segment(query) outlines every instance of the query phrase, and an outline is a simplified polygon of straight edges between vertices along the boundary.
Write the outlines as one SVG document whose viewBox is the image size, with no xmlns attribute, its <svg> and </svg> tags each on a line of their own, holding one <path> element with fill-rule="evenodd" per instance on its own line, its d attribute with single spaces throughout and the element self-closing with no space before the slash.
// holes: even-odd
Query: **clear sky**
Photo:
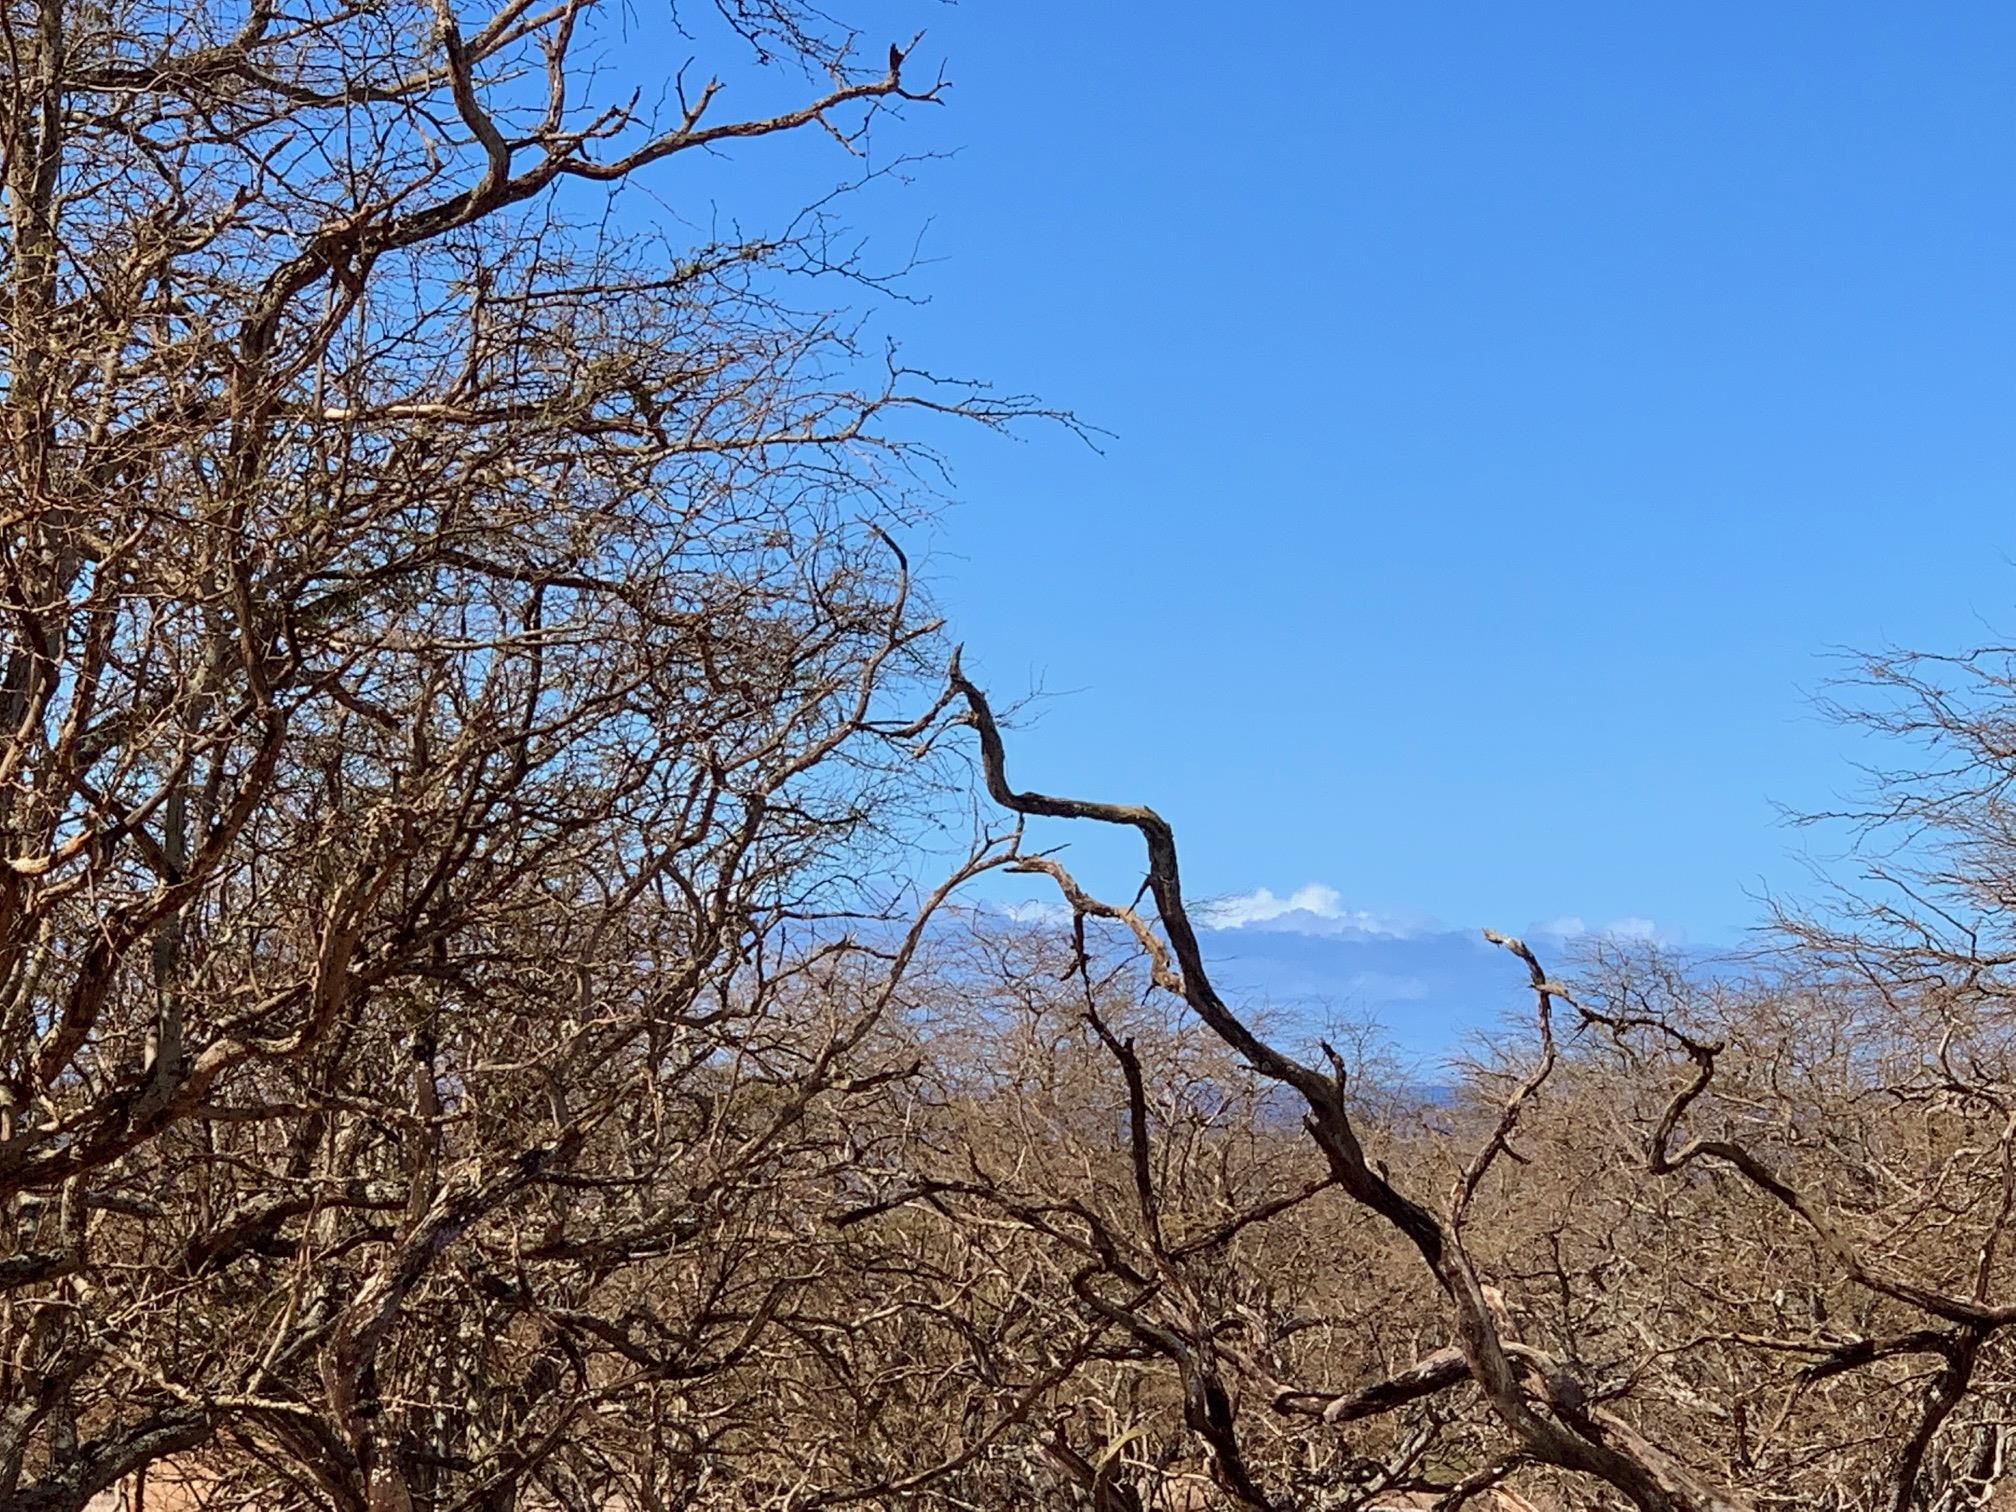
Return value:
<svg viewBox="0 0 2016 1512">
<path fill-rule="evenodd" d="M 1755 917 L 1758 888 L 1798 889 L 1805 875 L 1773 804 L 1818 805 L 1853 783 L 1851 742 L 1809 709 L 1830 647 L 1898 642 L 1949 649 L 2016 622 L 2016 11 L 2003 4 L 1108 5 L 969 2 L 931 11 L 919 61 L 944 57 L 955 86 L 946 109 L 914 111 L 883 146 L 958 151 L 902 194 L 869 201 L 864 229 L 899 243 L 923 224 L 927 305 L 898 321 L 915 358 L 1036 391 L 1115 433 L 1100 456 L 1060 436 L 949 438 L 961 499 L 936 539 L 932 572 L 971 661 L 1001 693 L 1051 692 L 1015 753 L 1022 782 L 1152 802 L 1178 822 L 1193 890 L 1224 895 L 1322 885 L 1326 907 L 1518 928 L 1551 918 L 1640 919 L 1698 943 L 1731 940 Z M 1079 846 L 1097 881 L 1119 877 L 1117 851 Z"/>
</svg>

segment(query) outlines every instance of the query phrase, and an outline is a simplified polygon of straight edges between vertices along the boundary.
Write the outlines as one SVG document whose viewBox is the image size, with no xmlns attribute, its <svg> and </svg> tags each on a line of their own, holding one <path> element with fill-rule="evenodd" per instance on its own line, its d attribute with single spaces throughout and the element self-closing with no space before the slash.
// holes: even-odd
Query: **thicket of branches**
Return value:
<svg viewBox="0 0 2016 1512">
<path fill-rule="evenodd" d="M 1214 988 L 1190 919 L 1170 828 L 1150 810 L 1017 790 L 1000 726 L 909 580 L 924 423 L 1010 424 L 1037 407 L 904 367 L 846 309 L 876 278 L 839 247 L 826 200 L 773 230 L 692 244 L 614 193 L 633 179 L 674 195 L 682 162 L 803 132 L 862 156 L 871 123 L 942 95 L 906 41 L 884 51 L 795 0 L 726 0 L 673 21 L 772 108 L 738 116 L 706 57 L 674 78 L 625 71 L 623 17 L 598 0 L 516 0 L 478 17 L 438 0 L 0 0 L 0 345 L 0 1507 L 62 1512 L 105 1503 L 387 1512 L 822 1507 L 1326 1508 L 1986 1508 L 2006 1480 L 2016 1376 L 2016 1077 L 2005 1010 L 2016 953 L 2009 656 L 1877 661 L 1851 713 L 1924 750 L 1857 814 L 1880 861 L 1831 927 L 1787 916 L 1770 970 L 1704 982 L 1655 957 L 1587 960 L 1570 987 L 1516 940 L 1498 941 L 1535 1017 L 1426 1104 L 1366 1056 L 1272 1032 Z M 1145 843 L 1145 889 L 1131 905 L 1090 896 L 1024 825 L 1131 826 Z M 1020 927 L 962 901 L 963 883 L 1004 866 L 1056 888 L 1068 926 Z M 971 847 L 919 876 L 942 818 L 974 814 Z"/>
</svg>

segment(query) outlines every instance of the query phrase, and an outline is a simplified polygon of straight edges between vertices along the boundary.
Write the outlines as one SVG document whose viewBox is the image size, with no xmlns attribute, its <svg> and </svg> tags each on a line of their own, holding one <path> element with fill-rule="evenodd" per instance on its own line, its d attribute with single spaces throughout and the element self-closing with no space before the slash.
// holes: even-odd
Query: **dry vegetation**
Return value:
<svg viewBox="0 0 2016 1512">
<path fill-rule="evenodd" d="M 818 204 L 774 233 L 687 245 L 609 197 L 730 142 L 819 132 L 858 152 L 870 123 L 942 88 L 792 0 L 729 0 L 681 19 L 781 102 L 740 117 L 712 84 L 620 75 L 621 20 L 597 0 L 516 0 L 481 18 L 411 0 L 3 0 L 0 15 L 5 524 L 0 543 L 0 1508 L 58 1512 L 100 1504 L 398 1512 L 703 1508 L 1472 1509 L 1986 1509 L 2003 1493 L 2016 1379 L 2016 1075 L 2007 1023 L 2016 850 L 2006 657 L 1875 662 L 1851 711 L 1925 754 L 1852 818 L 1906 843 L 1826 925 L 1787 917 L 1770 969 L 1704 984 L 1653 956 L 1580 962 L 1572 988 L 1505 939 L 1508 1002 L 1526 992 L 1536 1016 L 1431 1107 L 1402 1095 L 1370 1057 L 1269 1033 L 1216 992 L 1191 930 L 1170 830 L 1151 811 L 1017 791 L 998 723 L 908 580 L 922 421 L 1015 422 L 1034 406 L 905 368 L 818 293 L 874 288 Z M 1100 901 L 1021 836 L 1028 819 L 1130 826 L 1146 846 L 1143 898 Z M 961 903 L 962 884 L 1004 866 L 1056 887 L 1072 925 L 1021 929 Z M 973 845 L 920 883 L 918 835 L 971 799 Z"/>
</svg>

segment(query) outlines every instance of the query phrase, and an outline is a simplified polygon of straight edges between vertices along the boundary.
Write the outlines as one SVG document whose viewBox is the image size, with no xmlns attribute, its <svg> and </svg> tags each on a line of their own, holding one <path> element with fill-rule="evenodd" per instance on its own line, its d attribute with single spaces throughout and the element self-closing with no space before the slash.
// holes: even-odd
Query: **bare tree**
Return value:
<svg viewBox="0 0 2016 1512">
<path fill-rule="evenodd" d="M 2007 660 L 1994 651 L 1956 660 L 1883 659 L 1870 680 L 1894 700 L 1863 711 L 1885 734 L 1928 743 L 1925 764 L 1887 773 L 1860 821 L 1869 882 L 1831 916 L 1780 914 L 1780 944 L 1737 975 L 1702 976 L 1653 953 L 1598 950 L 1568 986 L 1519 941 L 1492 935 L 1523 966 L 1536 1011 L 1528 1036 L 1499 1044 L 1473 1065 L 1453 1102 L 1398 1120 L 1326 1045 L 1322 1067 L 1285 1051 L 1218 995 L 1185 905 L 1172 832 L 1152 810 L 1015 790 L 988 700 L 953 664 L 990 793 L 1016 814 L 1127 825 L 1144 837 L 1152 916 L 1090 896 L 1048 853 L 1014 863 L 1054 880 L 1072 916 L 1078 1007 L 1052 1000 L 1110 1059 L 1104 1173 L 1091 1182 L 1050 1174 L 1048 1205 L 995 1185 L 983 1197 L 1080 1257 L 1070 1279 L 1083 1305 L 1174 1377 L 1154 1433 L 1181 1421 L 1228 1503 L 1257 1507 L 1467 1506 L 1518 1489 L 1548 1508 L 1801 1506 L 1958 1512 L 2000 1504 L 2008 1479 L 2016 1150 L 2006 1014 Z M 1138 952 L 1149 985 L 1183 1004 L 1253 1078 L 1294 1095 L 1312 1164 L 1275 1170 L 1225 1217 L 1246 1239 L 1220 1268 L 1197 1263 L 1180 1152 L 1192 1141 L 1166 1088 L 1190 1064 L 1166 1042 L 1138 1042 L 1095 935 L 1103 927 Z M 1057 1454 L 1093 1505 L 1168 1505 L 1181 1454 L 1165 1441 L 1158 1452 Z M 1390 1257 L 1411 1254 L 1427 1286 L 1396 1285 Z M 1222 1146 L 1243 1121 L 1222 1111 L 1207 1123 Z M 1350 1279 L 1309 1280 L 1312 1256 Z"/>
<path fill-rule="evenodd" d="M 1552 1073 L 1556 1055 L 1551 1019 L 1558 990 L 1519 941 L 1499 940 L 1527 963 L 1538 1005 L 1539 1062 L 1507 1101 L 1495 1125 L 1461 1170 L 1439 1212 L 1404 1194 L 1366 1151 L 1351 1111 L 1344 1065 L 1333 1053 L 1327 1071 L 1295 1059 L 1255 1033 L 1214 988 L 1184 897 L 1172 830 L 1152 809 L 1019 791 L 1007 780 L 1003 739 L 984 693 L 961 673 L 955 656 L 951 677 L 977 731 L 986 786 L 998 804 L 1022 815 L 1120 824 L 1140 832 L 1148 855 L 1145 891 L 1154 901 L 1159 932 L 1129 907 L 1106 903 L 1085 893 L 1054 859 L 1034 858 L 1024 864 L 1052 876 L 1077 918 L 1111 918 L 1129 929 L 1150 959 L 1154 984 L 1178 997 L 1253 1071 L 1293 1091 L 1303 1104 L 1304 1124 L 1337 1188 L 1407 1241 L 1435 1280 L 1454 1336 L 1454 1355 L 1421 1362 L 1407 1377 L 1324 1413 L 1343 1417 L 1464 1379 L 1475 1384 L 1520 1457 L 1602 1481 L 1648 1512 L 1715 1512 L 1746 1505 L 1605 1406 L 1561 1360 L 1520 1340 L 1477 1270 L 1467 1235 L 1478 1190 L 1505 1152 L 1526 1105 Z M 1141 1305 L 1161 1289 L 1160 1278 L 1137 1264 L 1109 1266 L 1126 1293 L 1112 1297 L 1087 1288 L 1087 1300 L 1175 1362 L 1182 1377 L 1185 1421 L 1209 1449 L 1214 1478 L 1236 1503 L 1263 1509 L 1276 1503 L 1250 1472 L 1213 1332 L 1157 1317 Z M 1146 1126 L 1138 1097 L 1131 1114 L 1137 1170 L 1145 1163 Z M 1153 1252 L 1152 1189 L 1144 1177 L 1139 1197 Z M 1111 1042 L 1133 1085 L 1141 1073 L 1123 1041 Z M 1314 1398 L 1316 1391 L 1290 1390 L 1291 1402 Z"/>
<path fill-rule="evenodd" d="M 683 247 L 608 208 L 608 195 L 646 172 L 748 140 L 822 130 L 850 150 L 891 106 L 939 98 L 899 46 L 863 64 L 848 37 L 794 3 L 722 6 L 714 38 L 780 63 L 803 92 L 772 111 L 729 115 L 722 81 L 617 82 L 596 62 L 620 19 L 590 0 L 461 14 L 446 4 L 31 0 L 0 9 L 7 520 L 0 562 L 0 1504 L 63 1509 L 169 1454 L 279 1503 L 361 1508 L 598 1504 L 625 1480 L 609 1442 L 645 1432 L 658 1485 L 629 1485 L 640 1505 L 688 1501 L 758 1409 L 708 1401 L 704 1383 L 768 1349 L 840 1262 L 806 1237 L 807 1207 L 849 1140 L 847 1108 L 910 1071 L 878 1036 L 917 944 L 915 919 L 848 931 L 917 785 L 933 712 L 914 681 L 934 632 L 892 539 L 914 443 L 890 427 L 905 410 L 1003 423 L 1029 407 L 938 383 L 862 346 L 857 323 L 788 298 L 794 279 L 867 276 L 836 253 L 817 208 L 774 234 Z M 955 876 L 994 858 L 986 837 Z"/>
<path fill-rule="evenodd" d="M 1254 1508 L 1985 1510 L 2009 1485 L 2016 1172 L 2008 656 L 1879 659 L 1865 719 L 1931 753 L 1860 809 L 1873 883 L 1824 918 L 1784 916 L 1786 950 L 1745 983 L 1704 980 L 1655 955 L 1593 959 L 1567 984 L 1518 941 L 1498 937 L 1532 1028 L 1481 1053 L 1454 1098 L 1424 1108 L 1327 1043 L 1305 1050 L 1218 992 L 1187 906 L 1171 829 L 1153 810 L 1015 790 L 992 707 L 945 651 L 901 549 L 936 417 L 1003 425 L 1036 408 L 906 367 L 821 289 L 874 290 L 820 198 L 772 231 L 689 239 L 621 194 L 768 137 L 824 134 L 867 176 L 870 125 L 942 95 L 908 42 L 871 46 L 797 0 L 729 0 L 673 19 L 739 68 L 631 79 L 610 65 L 624 18 L 596 0 L 512 3 L 479 17 L 403 0 L 24 0 L 0 6 L 5 528 L 0 531 L 0 1508 L 72 1509 L 145 1476 L 224 1506 L 365 1511 L 1069 1505 L 1105 1512 Z M 1094 897 L 1020 831 L 1028 818 L 1120 824 L 1143 838 L 1150 912 Z M 1002 865 L 1049 878 L 1072 920 L 1062 939 L 960 905 L 961 885 Z M 969 724 L 999 821 L 931 864 L 919 837 L 971 797 L 946 753 Z"/>
</svg>

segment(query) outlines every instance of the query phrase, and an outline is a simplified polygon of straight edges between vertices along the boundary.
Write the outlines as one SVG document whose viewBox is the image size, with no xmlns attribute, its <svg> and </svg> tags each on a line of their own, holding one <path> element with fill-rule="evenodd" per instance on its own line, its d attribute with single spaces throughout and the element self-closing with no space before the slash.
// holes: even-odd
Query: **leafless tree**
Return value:
<svg viewBox="0 0 2016 1512">
<path fill-rule="evenodd" d="M 818 207 L 773 233 L 689 245 L 610 204 L 618 188 L 739 142 L 815 131 L 858 153 L 871 121 L 942 90 L 897 47 L 864 64 L 850 37 L 788 0 L 681 18 L 776 65 L 751 87 L 800 93 L 757 115 L 732 115 L 721 78 L 615 79 L 604 61 L 623 19 L 594 0 L 522 1 L 473 18 L 443 3 L 28 0 L 0 8 L 5 523 L 0 571 L 0 1505 L 65 1509 L 169 1454 L 278 1504 L 354 1507 L 685 1504 L 710 1482 L 724 1442 L 762 1435 L 763 1404 L 709 1398 L 710 1382 L 757 1356 L 815 1371 L 823 1347 L 804 1310 L 875 1305 L 833 1281 L 846 1256 L 807 1226 L 850 1142 L 850 1108 L 910 1073 L 881 1034 L 936 893 L 889 922 L 850 930 L 913 797 L 934 714 L 914 679 L 934 633 L 888 530 L 906 511 L 907 412 L 1005 423 L 1029 406 L 938 383 L 865 346 L 851 317 L 802 308 L 793 287 L 868 275 L 837 253 Z M 992 862 L 987 837 L 952 876 Z"/>
<path fill-rule="evenodd" d="M 961 673 L 955 658 L 951 677 L 977 731 L 986 786 L 999 805 L 1023 815 L 1126 825 L 1141 834 L 1148 855 L 1144 891 L 1153 898 L 1159 930 L 1132 909 L 1091 897 L 1053 860 L 1026 863 L 1051 874 L 1077 918 L 1112 919 L 1128 928 L 1150 960 L 1154 984 L 1180 998 L 1252 1071 L 1294 1092 L 1331 1184 L 1406 1240 L 1435 1280 L 1453 1337 L 1450 1353 L 1420 1362 L 1404 1376 L 1351 1398 L 1288 1386 L 1284 1398 L 1336 1420 L 1462 1381 L 1473 1382 L 1511 1443 L 1511 1455 L 1601 1481 L 1649 1512 L 1720 1512 L 1746 1505 L 1613 1411 L 1560 1358 L 1523 1341 L 1477 1267 L 1467 1236 L 1479 1189 L 1509 1148 L 1523 1111 L 1553 1070 L 1557 1054 L 1551 1020 L 1559 991 L 1522 943 L 1500 940 L 1528 965 L 1537 1002 L 1540 1059 L 1458 1175 L 1438 1211 L 1405 1194 L 1366 1149 L 1353 1116 L 1344 1065 L 1333 1053 L 1325 1070 L 1295 1058 L 1257 1034 L 1214 988 L 1183 893 L 1173 831 L 1152 809 L 1016 790 L 1008 780 L 1003 739 L 985 694 Z M 1226 1380 L 1225 1351 L 1211 1330 L 1144 1306 L 1175 1279 L 1159 1266 L 1152 1185 L 1145 1173 L 1148 1134 L 1141 1100 L 1134 1098 L 1130 1114 L 1148 1258 L 1137 1262 L 1115 1255 L 1101 1266 L 1119 1292 L 1102 1292 L 1091 1274 L 1083 1279 L 1087 1301 L 1170 1359 L 1181 1373 L 1185 1421 L 1209 1449 L 1213 1478 L 1233 1501 L 1259 1509 L 1276 1503 L 1250 1470 Z M 1110 1043 L 1133 1085 L 1141 1073 L 1124 1040 Z"/>
<path fill-rule="evenodd" d="M 1036 407 L 904 367 L 844 305 L 879 282 L 838 240 L 826 198 L 764 233 L 690 237 L 627 194 L 771 137 L 824 134 L 863 176 L 870 125 L 942 95 L 909 41 L 866 43 L 798 0 L 729 0 L 673 18 L 718 72 L 625 77 L 623 16 L 597 0 L 514 3 L 480 17 L 406 0 L 18 0 L 0 5 L 5 527 L 0 533 L 0 1507 L 61 1512 L 145 1483 L 217 1507 L 363 1512 L 1064 1505 L 1113 1512 L 1204 1508 L 1982 1512 L 2007 1495 L 2016 1376 L 2016 1067 L 2005 1009 L 2016 959 L 2010 655 L 1874 660 L 1856 716 L 1928 752 L 1855 810 L 1867 875 L 1840 907 L 1782 918 L 1778 951 L 1738 982 L 1648 954 L 1593 956 L 1564 981 L 1518 940 L 1497 938 L 1530 1027 L 1481 1050 L 1450 1099 L 1408 1098 L 1363 1050 L 1301 1045 L 1213 985 L 1165 822 L 1149 809 L 1016 790 L 993 707 L 945 650 L 901 547 L 938 417 L 1005 425 Z M 1022 832 L 1030 819 L 1116 823 L 1141 836 L 1151 910 L 1094 897 Z M 1009 924 L 958 899 L 975 874 L 1007 865 L 1049 879 L 1070 916 L 1064 932 Z M 990 807 L 949 854 L 918 839 L 972 796 L 952 756 L 971 727 Z"/>
<path fill-rule="evenodd" d="M 1038 1218 L 1083 1256 L 1071 1280 L 1083 1303 L 1173 1376 L 1172 1404 L 1229 1503 L 1257 1507 L 1464 1506 L 1518 1490 L 1545 1507 L 1935 1509 L 1999 1506 L 2008 1478 L 2015 1171 L 2004 930 L 2009 860 L 2006 654 L 1876 661 L 1869 682 L 1894 700 L 1856 707 L 1885 734 L 1928 744 L 1926 762 L 1886 773 L 1860 821 L 1868 875 L 1828 917 L 1782 912 L 1777 943 L 1746 970 L 1702 976 L 1653 953 L 1598 950 L 1567 985 L 1519 941 L 1492 935 L 1523 967 L 1536 1011 L 1529 1034 L 1500 1042 L 1473 1065 L 1453 1100 L 1411 1122 L 1382 1107 L 1326 1045 L 1319 1065 L 1286 1052 L 1214 988 L 1183 894 L 1172 831 L 1152 810 L 1016 790 L 990 704 L 953 664 L 991 795 L 1018 815 L 1127 825 L 1144 837 L 1151 916 L 1091 896 L 1048 854 L 1015 863 L 1053 879 L 1072 915 L 1078 1022 L 1110 1057 L 1114 1121 L 1102 1198 Z M 1256 1081 L 1294 1095 L 1309 1162 L 1262 1179 L 1236 1222 L 1248 1238 L 1227 1276 L 1203 1267 L 1169 1220 L 1187 1202 L 1175 1158 L 1190 1140 L 1167 1100 L 1168 1045 L 1149 1051 L 1122 1027 L 1095 935 L 1102 928 L 1138 952 L 1149 985 L 1184 1005 Z M 1094 1505 L 1169 1505 L 1167 1447 L 1160 1457 L 1076 1455 Z M 1351 1268 L 1349 1281 L 1309 1282 L 1315 1255 Z M 1411 1254 L 1426 1285 L 1395 1284 L 1391 1255 Z M 1212 1137 L 1231 1139 L 1241 1119 L 1219 1117 Z"/>
</svg>

